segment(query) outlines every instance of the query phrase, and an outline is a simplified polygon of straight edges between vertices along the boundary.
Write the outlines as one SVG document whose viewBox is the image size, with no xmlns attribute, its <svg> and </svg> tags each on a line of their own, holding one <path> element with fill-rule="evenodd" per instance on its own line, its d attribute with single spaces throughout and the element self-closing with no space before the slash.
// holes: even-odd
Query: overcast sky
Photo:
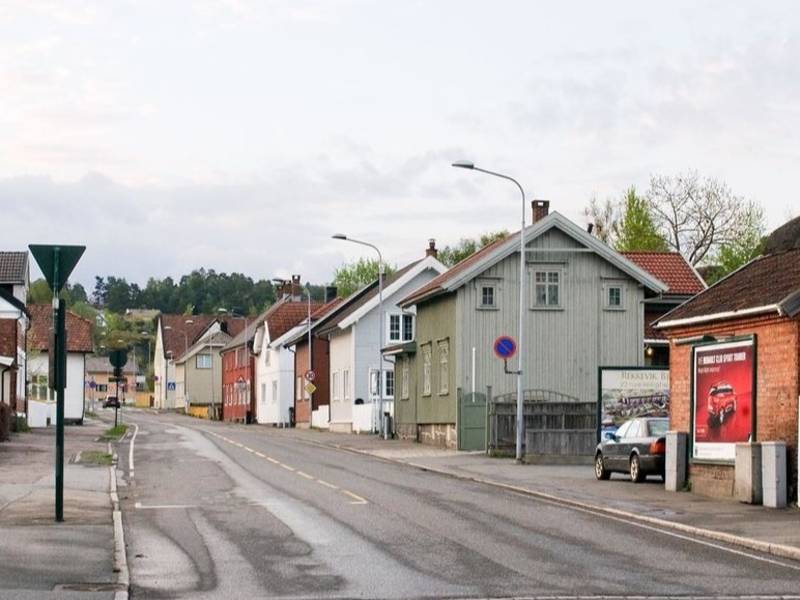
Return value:
<svg viewBox="0 0 800 600">
<path fill-rule="evenodd" d="M 74 278 L 90 285 L 95 274 L 123 276 L 143 284 L 149 276 L 178 276 L 200 266 L 266 278 L 293 273 L 322 284 L 342 261 L 370 254 L 367 249 L 329 239 L 339 231 L 379 244 L 389 262 L 402 264 L 420 256 L 430 236 L 443 245 L 490 230 L 518 228 L 519 195 L 509 183 L 448 166 L 460 158 L 518 177 L 530 198 L 549 198 L 552 208 L 584 225 L 583 208 L 591 197 L 617 196 L 630 184 L 646 190 L 651 173 L 672 174 L 691 169 L 724 180 L 738 193 L 762 203 L 771 229 L 800 211 L 800 18 L 795 2 L 568 2 L 408 2 L 331 0 L 201 0 L 192 2 L 0 0 L 0 249 L 23 249 L 30 243 L 80 243 L 88 246 Z"/>
</svg>

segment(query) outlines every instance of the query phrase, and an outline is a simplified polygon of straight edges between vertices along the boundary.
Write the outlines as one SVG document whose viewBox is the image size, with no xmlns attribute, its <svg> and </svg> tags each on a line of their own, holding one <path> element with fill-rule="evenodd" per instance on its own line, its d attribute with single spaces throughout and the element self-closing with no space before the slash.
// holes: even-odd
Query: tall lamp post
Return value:
<svg viewBox="0 0 800 600">
<path fill-rule="evenodd" d="M 384 318 L 382 306 L 383 279 L 384 271 L 384 265 L 381 252 L 376 246 L 370 243 L 351 238 L 343 234 L 339 233 L 332 236 L 333 239 L 350 242 L 371 248 L 377 252 L 379 263 L 378 286 L 379 310 L 379 344 L 378 351 L 379 357 L 378 368 L 378 379 L 377 384 L 379 397 L 378 404 L 379 409 L 378 414 L 378 424 L 377 429 L 380 434 L 384 434 L 383 419 L 383 353 L 382 355 L 383 344 Z"/>
<path fill-rule="evenodd" d="M 524 428 L 523 380 L 522 380 L 525 351 L 524 338 L 525 292 L 525 241 L 524 237 L 526 204 L 524 190 L 518 181 L 507 175 L 480 168 L 468 161 L 459 161 L 452 164 L 453 167 L 474 170 L 510 181 L 515 184 L 521 193 L 522 203 L 520 237 L 519 290 L 519 326 L 517 344 L 518 349 L 517 392 L 516 446 L 516 462 L 522 462 L 522 451 Z"/>
</svg>

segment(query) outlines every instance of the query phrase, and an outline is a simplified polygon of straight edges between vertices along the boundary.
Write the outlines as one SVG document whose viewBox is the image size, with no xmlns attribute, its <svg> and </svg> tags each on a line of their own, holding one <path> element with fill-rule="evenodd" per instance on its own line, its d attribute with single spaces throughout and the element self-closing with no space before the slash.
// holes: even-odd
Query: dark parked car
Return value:
<svg viewBox="0 0 800 600">
<path fill-rule="evenodd" d="M 115 396 L 107 396 L 103 404 L 103 408 L 119 408 L 120 404 L 119 399 Z"/>
<path fill-rule="evenodd" d="M 735 413 L 737 405 L 737 399 L 736 394 L 732 386 L 726 382 L 719 382 L 710 388 L 707 400 L 708 424 L 711 427 L 721 426 L 728 414 Z"/>
<path fill-rule="evenodd" d="M 601 480 L 608 480 L 612 472 L 629 473 L 631 481 L 638 483 L 644 481 L 647 475 L 654 474 L 664 477 L 665 436 L 668 429 L 668 418 L 637 418 L 625 422 L 616 432 L 604 434 L 604 438 L 597 446 L 595 456 L 595 476 Z"/>
</svg>

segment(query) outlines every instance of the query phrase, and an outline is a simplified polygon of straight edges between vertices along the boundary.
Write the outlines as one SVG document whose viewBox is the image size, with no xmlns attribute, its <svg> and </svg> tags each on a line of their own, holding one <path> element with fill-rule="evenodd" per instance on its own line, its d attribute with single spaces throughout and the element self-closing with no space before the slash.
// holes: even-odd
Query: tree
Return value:
<svg viewBox="0 0 800 600">
<path fill-rule="evenodd" d="M 505 239 L 510 234 L 505 230 L 500 230 L 483 234 L 477 239 L 463 238 L 454 246 L 446 246 L 438 252 L 438 259 L 447 266 L 450 267 L 458 263 L 478 250 L 500 239 Z"/>
<path fill-rule="evenodd" d="M 762 237 L 763 227 L 763 214 L 760 208 L 753 215 L 756 221 L 746 228 L 740 238 L 721 245 L 713 260 L 715 268 L 709 272 L 707 283 L 712 284 L 731 273 L 760 255 L 764 248 L 766 238 Z"/>
<path fill-rule="evenodd" d="M 609 198 L 601 202 L 594 196 L 590 201 L 589 206 L 584 210 L 584 214 L 594 226 L 594 232 L 596 237 L 610 246 L 615 246 L 617 240 L 620 220 L 620 208 L 619 203 Z"/>
<path fill-rule="evenodd" d="M 617 238 L 613 246 L 619 252 L 642 251 L 667 251 L 668 247 L 666 242 L 657 230 L 647 200 L 637 194 L 633 185 L 626 192 L 622 202 L 621 217 L 618 223 L 616 233 Z"/>
<path fill-rule="evenodd" d="M 754 202 L 735 195 L 725 183 L 712 178 L 701 178 L 695 170 L 678 176 L 666 176 L 656 175 L 651 178 L 647 198 L 656 227 L 671 248 L 680 253 L 693 265 L 712 259 L 719 254 L 723 247 L 736 245 L 738 241 L 755 234 L 760 238 L 764 229 L 763 209 Z"/>
<path fill-rule="evenodd" d="M 53 296 L 48 284 L 44 278 L 39 278 L 31 283 L 28 291 L 27 302 L 31 304 L 48 304 L 52 302 Z"/>
<path fill-rule="evenodd" d="M 333 285 L 337 286 L 337 295 L 341 297 L 348 296 L 363 286 L 368 284 L 376 280 L 378 276 L 378 259 L 371 259 L 361 258 L 356 261 L 344 264 L 335 270 Z M 385 265 L 385 277 L 389 277 L 396 271 L 396 267 Z"/>
</svg>

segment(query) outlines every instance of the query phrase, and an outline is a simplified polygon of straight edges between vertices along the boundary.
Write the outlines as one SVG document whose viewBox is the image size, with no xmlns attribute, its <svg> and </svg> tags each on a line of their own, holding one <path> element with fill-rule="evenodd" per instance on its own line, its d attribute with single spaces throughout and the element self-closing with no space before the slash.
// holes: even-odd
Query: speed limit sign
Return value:
<svg viewBox="0 0 800 600">
<path fill-rule="evenodd" d="M 313 370 L 309 369 L 304 374 L 304 378 L 309 382 L 313 382 L 315 379 L 315 373 Z"/>
</svg>

